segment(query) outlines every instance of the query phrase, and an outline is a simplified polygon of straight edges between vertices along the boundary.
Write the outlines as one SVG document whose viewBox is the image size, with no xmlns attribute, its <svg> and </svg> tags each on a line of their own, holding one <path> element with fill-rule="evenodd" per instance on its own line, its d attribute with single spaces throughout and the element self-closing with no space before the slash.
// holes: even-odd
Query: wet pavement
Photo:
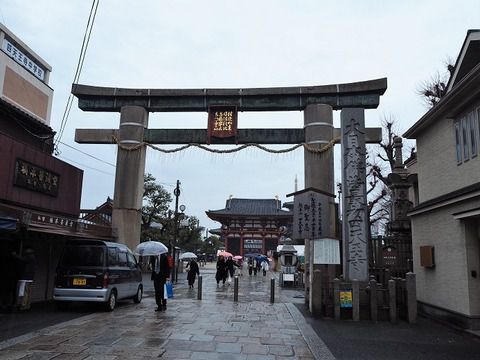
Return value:
<svg viewBox="0 0 480 360">
<path fill-rule="evenodd" d="M 46 325 L 0 343 L 0 359 L 105 359 L 109 360 L 132 359 L 243 359 L 248 360 L 267 359 L 480 359 L 480 339 L 420 317 L 418 324 L 375 322 L 366 321 L 358 322 L 314 319 L 306 313 L 304 307 L 303 290 L 275 286 L 275 304 L 270 303 L 270 279 L 278 274 L 239 277 L 239 302 L 233 302 L 233 284 L 217 287 L 214 277 L 214 263 L 200 268 L 203 280 L 202 300 L 197 300 L 197 289 L 189 289 L 183 272 L 175 286 L 175 299 L 168 300 L 167 312 L 155 312 L 152 284 L 145 275 L 145 297 L 139 305 L 125 300 L 112 314 L 95 309 L 85 309 L 92 314 L 84 315 L 73 312 L 75 318 L 50 326 Z"/>
<path fill-rule="evenodd" d="M 331 354 L 304 319 L 292 302 L 303 303 L 302 292 L 294 289 L 283 290 L 276 286 L 275 304 L 270 303 L 270 281 L 272 274 L 239 277 L 239 302 L 233 302 L 233 283 L 217 286 L 214 277 L 214 264 L 200 268 L 203 280 L 202 300 L 197 300 L 197 289 L 189 289 L 184 279 L 186 274 L 181 274 L 175 288 L 174 299 L 169 300 L 166 312 L 155 312 L 155 304 L 150 281 L 146 282 L 145 297 L 140 304 L 126 303 L 109 313 L 100 311 L 55 325 L 43 328 L 0 343 L 0 359 L 159 359 L 284 359 L 314 359 L 315 351 L 325 359 L 332 358 Z"/>
</svg>

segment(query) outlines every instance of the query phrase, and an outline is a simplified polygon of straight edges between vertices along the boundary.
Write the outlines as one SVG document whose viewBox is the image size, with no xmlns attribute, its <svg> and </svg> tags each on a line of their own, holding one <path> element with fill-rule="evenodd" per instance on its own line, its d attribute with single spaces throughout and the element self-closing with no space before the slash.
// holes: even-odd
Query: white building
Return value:
<svg viewBox="0 0 480 360">
<path fill-rule="evenodd" d="M 454 72 L 447 85 L 447 92 L 444 97 L 407 131 L 404 136 L 410 139 L 416 139 L 417 149 L 417 157 L 410 169 L 418 174 L 418 184 L 414 185 L 416 205 L 410 213 L 412 224 L 414 271 L 417 275 L 417 296 L 419 304 L 419 311 L 466 328 L 480 329 L 480 153 L 479 149 L 480 95 L 480 30 L 469 30 L 456 62 Z"/>
</svg>

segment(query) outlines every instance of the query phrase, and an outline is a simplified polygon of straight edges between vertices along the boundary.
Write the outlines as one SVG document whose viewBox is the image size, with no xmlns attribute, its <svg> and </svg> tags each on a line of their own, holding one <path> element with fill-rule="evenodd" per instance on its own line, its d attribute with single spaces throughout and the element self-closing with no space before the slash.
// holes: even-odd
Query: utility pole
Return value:
<svg viewBox="0 0 480 360">
<path fill-rule="evenodd" d="M 174 223 L 174 232 L 173 243 L 170 250 L 174 261 L 173 260 L 172 278 L 172 282 L 177 282 L 177 278 L 176 267 L 177 267 L 175 253 L 176 252 L 175 248 L 177 243 L 178 229 L 178 206 L 180 193 L 180 182 L 181 181 L 177 180 L 176 187 L 173 192 L 175 196 L 175 202 Z"/>
</svg>

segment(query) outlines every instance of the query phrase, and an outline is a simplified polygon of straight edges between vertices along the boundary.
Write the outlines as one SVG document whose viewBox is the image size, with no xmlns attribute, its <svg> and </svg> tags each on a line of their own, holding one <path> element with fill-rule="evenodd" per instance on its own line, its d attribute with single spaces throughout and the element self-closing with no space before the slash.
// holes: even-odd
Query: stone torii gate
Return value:
<svg viewBox="0 0 480 360">
<path fill-rule="evenodd" d="M 314 148 L 319 149 L 341 141 L 343 152 L 343 191 L 344 227 L 343 231 L 344 273 L 347 279 L 367 280 L 368 272 L 366 192 L 365 187 L 365 143 L 377 143 L 381 141 L 381 128 L 364 128 L 364 109 L 378 108 L 380 97 L 388 87 L 386 77 L 369 81 L 341 84 L 305 87 L 253 88 L 245 89 L 133 89 L 100 87 L 72 84 L 72 94 L 78 98 L 78 107 L 85 111 L 120 112 L 120 129 L 76 129 L 75 141 L 79 143 L 102 144 L 119 144 L 117 158 L 112 223 L 113 230 L 119 241 L 133 248 L 139 243 L 146 147 L 139 144 L 207 144 L 207 129 L 148 129 L 148 117 L 150 112 L 207 112 L 210 106 L 235 106 L 238 111 L 304 111 L 304 127 L 297 129 L 238 129 L 236 144 L 298 144 L 305 143 Z M 305 188 L 312 187 L 331 194 L 335 193 L 333 150 L 320 155 L 306 150 L 304 154 Z M 341 110 L 341 129 L 333 127 L 333 110 Z M 331 221 L 323 236 L 335 237 L 335 223 Z M 232 144 L 231 140 L 216 138 L 211 144 Z M 136 150 L 130 151 L 124 146 L 133 146 Z M 334 214 L 333 200 L 329 206 Z"/>
</svg>

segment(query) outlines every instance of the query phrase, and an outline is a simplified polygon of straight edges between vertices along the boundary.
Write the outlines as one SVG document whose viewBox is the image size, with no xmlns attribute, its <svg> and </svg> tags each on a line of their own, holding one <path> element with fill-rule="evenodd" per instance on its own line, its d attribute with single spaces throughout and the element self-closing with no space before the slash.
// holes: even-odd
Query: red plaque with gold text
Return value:
<svg viewBox="0 0 480 360">
<path fill-rule="evenodd" d="M 235 106 L 209 106 L 208 125 L 208 134 L 207 143 L 210 144 L 214 138 L 232 138 L 232 142 L 234 142 L 237 135 L 237 110 Z"/>
</svg>

